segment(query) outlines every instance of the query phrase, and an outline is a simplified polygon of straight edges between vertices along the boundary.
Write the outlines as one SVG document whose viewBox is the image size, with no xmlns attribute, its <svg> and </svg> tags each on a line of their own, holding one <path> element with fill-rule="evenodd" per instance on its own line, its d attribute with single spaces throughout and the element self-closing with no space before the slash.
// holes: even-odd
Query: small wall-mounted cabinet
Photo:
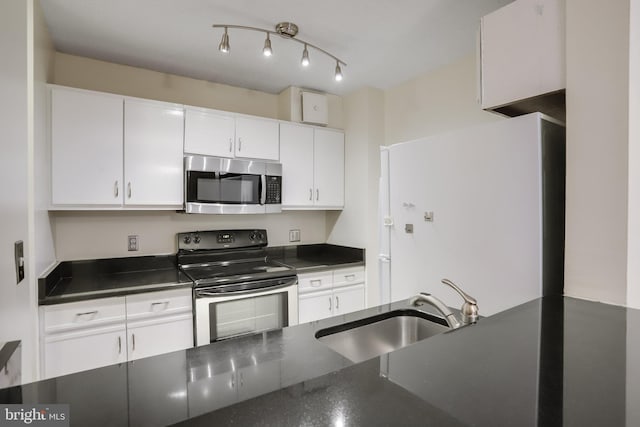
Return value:
<svg viewBox="0 0 640 427">
<path fill-rule="evenodd" d="M 283 209 L 342 209 L 344 205 L 344 133 L 336 130 L 322 129 L 287 123 L 280 123 L 280 154 L 283 167 L 283 192 L 282 197 Z"/>
<path fill-rule="evenodd" d="M 365 308 L 365 272 L 364 267 L 353 267 L 315 273 L 298 274 L 299 284 L 299 323 L 304 323 L 357 311 Z"/>
<path fill-rule="evenodd" d="M 90 91 L 52 86 L 51 91 L 51 205 L 52 209 L 99 209 L 132 208 L 177 209 L 183 204 L 183 175 L 182 156 L 183 134 L 183 106 L 155 101 L 142 100 Z"/>
<path fill-rule="evenodd" d="M 42 359 L 43 377 L 48 378 L 183 349 L 193 347 L 193 333 L 191 289 L 181 289 L 140 294 L 123 297 L 107 298 L 47 306 L 41 307 L 41 335 L 43 355 Z"/>
<path fill-rule="evenodd" d="M 193 107 L 185 107 L 185 125 L 184 148 L 185 153 L 206 155 L 218 157 L 232 157 L 274 160 L 279 160 L 279 135 L 278 122 L 274 120 L 248 117 L 220 111 Z"/>
<path fill-rule="evenodd" d="M 482 109 L 493 109 L 519 101 L 565 90 L 565 0 L 517 0 L 481 18 L 479 43 L 480 83 L 479 97 Z"/>
</svg>

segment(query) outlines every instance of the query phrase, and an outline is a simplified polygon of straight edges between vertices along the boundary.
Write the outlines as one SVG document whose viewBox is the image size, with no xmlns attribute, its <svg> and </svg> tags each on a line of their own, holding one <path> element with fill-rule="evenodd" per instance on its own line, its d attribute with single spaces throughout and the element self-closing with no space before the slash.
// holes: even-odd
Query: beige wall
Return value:
<svg viewBox="0 0 640 427">
<path fill-rule="evenodd" d="M 606 2 L 595 0 L 566 0 L 567 134 L 567 179 L 565 289 L 567 295 L 619 304 L 626 304 L 627 282 L 627 218 L 629 125 L 629 0 Z"/>
<path fill-rule="evenodd" d="M 363 88 L 343 98 L 345 127 L 345 208 L 343 212 L 327 212 L 328 243 L 354 246 L 365 249 L 367 269 L 367 305 L 377 305 L 379 301 L 377 258 L 378 250 L 377 211 L 379 167 L 379 148 L 384 142 L 384 95 L 382 91 L 371 88 Z"/>
<path fill-rule="evenodd" d="M 54 80 L 56 84 L 80 88 L 177 103 L 273 118 L 278 118 L 278 96 L 263 92 L 174 75 L 71 55 L 57 52 L 55 59 Z"/>
<path fill-rule="evenodd" d="M 476 100 L 477 86 L 476 54 L 471 54 L 451 64 L 417 77 L 397 86 L 385 91 L 385 133 L 386 145 L 402 142 L 490 121 L 501 120 L 501 116 L 481 110 Z"/>
</svg>

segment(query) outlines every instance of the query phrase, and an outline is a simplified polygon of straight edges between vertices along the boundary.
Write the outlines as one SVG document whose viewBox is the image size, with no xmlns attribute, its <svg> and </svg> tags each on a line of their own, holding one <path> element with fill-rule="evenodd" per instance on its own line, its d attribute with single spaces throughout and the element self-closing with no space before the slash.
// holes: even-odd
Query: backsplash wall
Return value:
<svg viewBox="0 0 640 427">
<path fill-rule="evenodd" d="M 165 254 L 175 253 L 177 249 L 176 233 L 189 231 L 243 228 L 263 228 L 267 230 L 270 247 L 292 244 L 324 243 L 326 239 L 325 211 L 289 211 L 276 214 L 241 215 L 203 215 L 185 214 L 168 211 L 115 211 L 113 212 L 51 212 L 57 261 Z M 127 235 L 139 235 L 139 250 L 130 252 L 127 249 Z M 289 229 L 300 229 L 301 242 L 289 243 Z"/>
</svg>

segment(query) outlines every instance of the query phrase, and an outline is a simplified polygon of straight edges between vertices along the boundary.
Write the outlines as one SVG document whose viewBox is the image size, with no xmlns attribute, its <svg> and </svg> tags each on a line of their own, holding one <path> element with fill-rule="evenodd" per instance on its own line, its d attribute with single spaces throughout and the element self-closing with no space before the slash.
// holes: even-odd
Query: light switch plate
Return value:
<svg viewBox="0 0 640 427">
<path fill-rule="evenodd" d="M 300 230 L 298 229 L 294 229 L 289 231 L 289 242 L 300 242 Z"/>
</svg>

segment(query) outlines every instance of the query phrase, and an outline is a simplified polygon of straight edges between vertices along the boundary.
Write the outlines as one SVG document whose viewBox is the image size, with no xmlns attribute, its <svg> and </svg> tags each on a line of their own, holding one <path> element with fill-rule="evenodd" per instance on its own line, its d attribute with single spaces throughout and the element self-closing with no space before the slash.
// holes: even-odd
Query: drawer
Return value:
<svg viewBox="0 0 640 427">
<path fill-rule="evenodd" d="M 333 288 L 347 286 L 363 283 L 365 282 L 365 271 L 364 267 L 351 267 L 349 268 L 338 269 L 333 271 Z"/>
<path fill-rule="evenodd" d="M 45 334 L 98 326 L 120 322 L 125 322 L 126 318 L 125 309 L 125 297 L 114 297 L 77 302 L 53 305 L 43 307 L 44 327 Z"/>
<path fill-rule="evenodd" d="M 332 271 L 323 271 L 325 272 L 298 274 L 298 293 L 302 293 L 315 291 L 322 290 L 330 290 L 332 287 L 333 279 L 333 275 Z"/>
<path fill-rule="evenodd" d="M 127 320 L 130 321 L 155 316 L 170 315 L 192 311 L 192 289 L 190 288 L 152 292 L 130 295 L 126 297 L 126 306 Z"/>
</svg>

